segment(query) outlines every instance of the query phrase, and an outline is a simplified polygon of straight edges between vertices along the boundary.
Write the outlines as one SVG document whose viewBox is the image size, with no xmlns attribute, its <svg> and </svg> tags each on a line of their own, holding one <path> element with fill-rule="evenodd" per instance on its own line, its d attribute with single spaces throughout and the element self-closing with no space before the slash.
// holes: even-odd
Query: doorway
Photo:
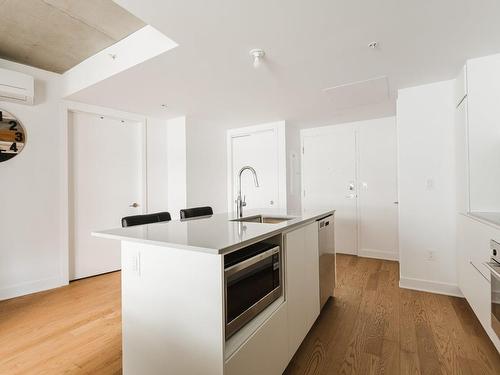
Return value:
<svg viewBox="0 0 500 375">
<path fill-rule="evenodd" d="M 145 158 L 144 151 L 144 123 L 131 121 L 71 110 L 68 114 L 69 181 L 69 279 L 73 280 L 121 269 L 120 242 L 92 237 L 91 231 L 121 226 L 120 219 L 125 216 L 144 213 L 146 203 L 144 183 Z"/>
</svg>

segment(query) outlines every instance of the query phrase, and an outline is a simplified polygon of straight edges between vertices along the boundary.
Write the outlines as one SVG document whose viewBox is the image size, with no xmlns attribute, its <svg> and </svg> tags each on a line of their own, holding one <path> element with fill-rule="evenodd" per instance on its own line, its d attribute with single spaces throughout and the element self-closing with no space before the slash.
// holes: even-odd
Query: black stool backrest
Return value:
<svg viewBox="0 0 500 375">
<path fill-rule="evenodd" d="M 213 214 L 213 211 L 211 207 L 207 206 L 203 207 L 198 207 L 185 209 L 181 209 L 180 212 L 180 218 L 183 219 L 198 217 L 203 216 L 208 216 Z"/>
<path fill-rule="evenodd" d="M 128 216 L 122 218 L 122 227 L 126 227 L 140 225 L 167 221 L 171 221 L 171 215 L 167 212 L 158 212 L 160 213 L 155 213 L 139 215 Z"/>
</svg>

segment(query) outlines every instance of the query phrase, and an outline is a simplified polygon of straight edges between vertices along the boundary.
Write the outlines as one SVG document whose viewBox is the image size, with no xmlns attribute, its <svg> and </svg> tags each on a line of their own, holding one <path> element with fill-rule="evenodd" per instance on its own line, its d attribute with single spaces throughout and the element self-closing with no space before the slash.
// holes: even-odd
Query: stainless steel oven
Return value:
<svg viewBox="0 0 500 375">
<path fill-rule="evenodd" d="M 258 243 L 224 256 L 225 323 L 226 327 L 225 332 L 226 340 L 273 302 L 283 295 L 282 276 L 282 253 L 280 247 L 272 244 Z"/>
<path fill-rule="evenodd" d="M 490 262 L 486 264 L 490 270 L 491 276 L 491 324 L 493 329 L 496 333 L 499 338 L 500 336 L 500 253 L 500 244 L 492 239 L 490 243 L 492 257 Z"/>
</svg>

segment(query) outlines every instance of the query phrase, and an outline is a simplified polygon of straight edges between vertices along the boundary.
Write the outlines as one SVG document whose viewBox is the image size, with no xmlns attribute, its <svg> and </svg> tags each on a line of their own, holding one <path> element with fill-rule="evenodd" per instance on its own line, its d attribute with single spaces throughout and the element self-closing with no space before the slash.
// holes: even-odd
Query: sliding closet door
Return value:
<svg viewBox="0 0 500 375">
<path fill-rule="evenodd" d="M 356 185 L 356 155 L 355 130 L 351 127 L 337 126 L 339 127 L 331 127 L 327 130 L 320 130 L 317 134 L 312 130 L 302 137 L 303 147 L 302 163 L 303 177 L 303 209 L 310 210 L 328 208 L 336 209 L 335 218 L 335 246 L 337 252 L 349 254 L 357 254 Z"/>
</svg>

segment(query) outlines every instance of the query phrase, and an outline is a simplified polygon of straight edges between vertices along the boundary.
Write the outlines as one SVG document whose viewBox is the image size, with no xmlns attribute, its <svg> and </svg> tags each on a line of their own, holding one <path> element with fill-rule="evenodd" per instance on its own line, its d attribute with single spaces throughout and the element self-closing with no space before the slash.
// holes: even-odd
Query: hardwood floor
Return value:
<svg viewBox="0 0 500 375">
<path fill-rule="evenodd" d="M 398 375 L 417 374 L 500 374 L 500 357 L 464 299 L 400 289 L 398 285 L 399 274 L 398 263 L 350 256 L 338 255 L 337 260 L 337 277 L 336 300 L 330 300 L 288 367 L 284 374 L 393 374 Z M 50 291 L 0 302 L 0 375 L 29 374 L 53 375 L 64 374 L 121 374 L 121 360 L 120 272 L 74 282 L 69 286 Z"/>
<path fill-rule="evenodd" d="M 121 374 L 121 328 L 120 273 L 112 273 L 74 282 L 66 287 L 0 302 L 0 375 L 26 374 L 49 375 L 66 374 L 76 375 L 85 374 Z"/>
<path fill-rule="evenodd" d="M 489 339 L 465 299 L 403 289 L 398 288 L 399 272 L 399 263 L 344 255 L 337 255 L 337 284 L 335 300 L 330 300 L 290 363 L 284 374 L 392 374 L 396 375 L 407 374 L 472 374 L 500 374 L 500 356 Z"/>
</svg>

